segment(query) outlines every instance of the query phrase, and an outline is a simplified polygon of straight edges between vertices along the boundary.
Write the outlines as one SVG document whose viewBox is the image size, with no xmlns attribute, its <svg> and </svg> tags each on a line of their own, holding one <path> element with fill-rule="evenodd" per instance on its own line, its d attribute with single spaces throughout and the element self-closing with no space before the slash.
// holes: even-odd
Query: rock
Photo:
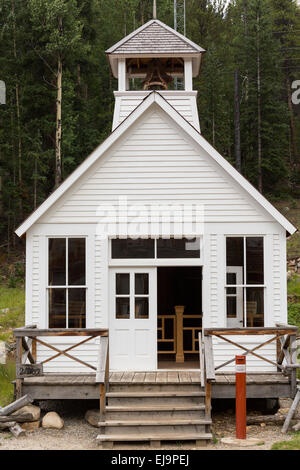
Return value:
<svg viewBox="0 0 300 470">
<path fill-rule="evenodd" d="M 92 410 L 88 410 L 85 415 L 85 420 L 91 425 L 95 427 L 99 427 L 99 423 L 100 415 L 99 410 L 94 409 Z"/>
<path fill-rule="evenodd" d="M 262 427 L 266 427 L 266 423 L 260 423 L 261 428 Z"/>
<path fill-rule="evenodd" d="M 221 439 L 221 443 L 228 445 L 242 447 L 246 447 L 262 445 L 264 444 L 264 441 L 260 439 L 255 438 L 239 439 L 231 437 L 227 437 L 229 438 L 225 438 Z"/>
<path fill-rule="evenodd" d="M 4 341 L 0 341 L 0 364 L 5 364 L 6 362 L 6 346 Z"/>
<path fill-rule="evenodd" d="M 290 408 L 280 408 L 277 412 L 277 414 L 283 415 L 287 415 L 289 411 Z"/>
<path fill-rule="evenodd" d="M 64 425 L 64 421 L 63 420 L 56 412 L 49 412 L 43 417 L 42 422 L 42 427 L 45 428 L 62 429 Z"/>
<path fill-rule="evenodd" d="M 33 432 L 39 429 L 40 425 L 40 421 L 31 421 L 33 422 L 21 423 L 20 425 L 23 430 L 27 432 Z"/>
<path fill-rule="evenodd" d="M 34 405 L 32 405 L 31 404 L 23 407 L 11 414 L 14 415 L 24 415 L 31 414 L 32 416 L 32 420 L 31 418 L 30 422 L 35 422 L 39 420 L 40 418 L 40 413 L 41 411 L 39 407 Z"/>
<path fill-rule="evenodd" d="M 279 398 L 278 400 L 279 408 L 290 408 L 292 404 L 293 400 L 290 398 Z"/>
</svg>

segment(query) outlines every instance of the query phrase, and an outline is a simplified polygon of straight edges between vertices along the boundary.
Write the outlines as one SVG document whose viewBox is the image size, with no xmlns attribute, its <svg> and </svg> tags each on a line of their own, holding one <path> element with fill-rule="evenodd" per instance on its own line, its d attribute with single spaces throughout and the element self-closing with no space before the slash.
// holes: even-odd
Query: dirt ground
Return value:
<svg viewBox="0 0 300 470">
<path fill-rule="evenodd" d="M 84 419 L 86 408 L 69 404 L 69 406 L 54 406 L 42 411 L 42 415 L 47 411 L 57 411 L 64 420 L 65 424 L 63 430 L 45 429 L 40 429 L 17 439 L 12 437 L 10 433 L 4 431 L 0 432 L 0 450 L 103 450 L 98 445 L 96 440 L 99 430 L 88 424 Z M 235 418 L 233 410 L 217 411 L 213 413 L 213 424 L 212 429 L 214 440 L 202 449 L 209 450 L 232 450 L 237 449 L 244 450 L 241 448 L 225 445 L 220 442 L 222 437 L 235 437 Z M 280 431 L 280 426 L 268 425 L 253 425 L 247 427 L 247 437 L 254 437 L 264 440 L 264 445 L 257 446 L 246 448 L 246 450 L 269 450 L 275 442 L 292 439 L 292 435 L 288 434 L 283 436 Z M 177 443 L 170 445 L 162 446 L 159 450 L 196 450 L 195 443 Z M 145 450 L 149 449 L 149 444 L 131 444 L 114 446 L 114 450 Z"/>
</svg>

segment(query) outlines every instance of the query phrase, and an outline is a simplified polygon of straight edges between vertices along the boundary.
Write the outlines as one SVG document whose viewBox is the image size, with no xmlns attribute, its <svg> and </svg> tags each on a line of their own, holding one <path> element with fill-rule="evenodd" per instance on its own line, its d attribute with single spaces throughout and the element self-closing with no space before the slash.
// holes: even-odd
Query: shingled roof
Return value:
<svg viewBox="0 0 300 470">
<path fill-rule="evenodd" d="M 187 54 L 191 55 L 198 54 L 205 52 L 202 48 L 191 41 L 179 33 L 157 19 L 153 19 L 127 36 L 119 42 L 106 51 L 107 54 L 133 55 L 138 54 L 178 54 L 182 55 Z"/>
</svg>

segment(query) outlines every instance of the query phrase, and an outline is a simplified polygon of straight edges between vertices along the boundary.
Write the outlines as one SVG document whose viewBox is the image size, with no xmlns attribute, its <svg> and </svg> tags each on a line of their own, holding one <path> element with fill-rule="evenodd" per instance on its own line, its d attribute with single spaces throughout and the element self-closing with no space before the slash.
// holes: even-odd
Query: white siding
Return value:
<svg viewBox="0 0 300 470">
<path fill-rule="evenodd" d="M 176 93 L 160 91 L 159 93 L 191 124 L 199 131 L 200 129 L 198 112 L 196 99 L 197 95 L 197 92 L 185 92 L 177 91 Z M 113 130 L 141 103 L 150 92 L 115 92 L 116 103 L 115 107 L 113 123 Z"/>
<path fill-rule="evenodd" d="M 31 316 L 30 321 L 34 324 L 40 325 L 40 312 L 41 308 L 40 295 L 41 295 L 40 288 L 41 269 L 40 256 L 40 240 L 39 236 L 33 236 L 32 239 L 32 288 L 31 311 Z"/>
<path fill-rule="evenodd" d="M 266 326 L 274 325 L 278 321 L 286 321 L 285 233 L 284 229 L 251 198 L 203 149 L 199 148 L 175 122 L 168 117 L 162 109 L 156 105 L 150 109 L 87 172 L 31 229 L 27 237 L 27 284 L 26 321 L 47 328 L 46 282 L 47 237 L 52 235 L 63 236 L 86 236 L 88 241 L 87 255 L 88 295 L 87 327 L 108 328 L 109 305 L 108 286 L 108 243 L 97 235 L 97 225 L 103 221 L 97 213 L 99 205 L 105 203 L 112 209 L 117 208 L 119 195 L 127 196 L 129 205 L 139 206 L 143 215 L 139 222 L 148 220 L 150 204 L 165 204 L 186 203 L 204 206 L 205 223 L 204 228 L 203 310 L 205 327 L 226 327 L 225 308 L 225 235 L 264 235 L 269 246 L 266 255 Z M 87 369 L 65 357 L 61 357 L 45 365 L 45 370 L 53 372 L 86 372 Z M 217 365 L 240 353 L 238 349 L 223 342 L 215 341 L 215 360 Z M 73 354 L 94 365 L 97 361 L 98 345 L 92 342 L 84 345 Z M 56 344 L 59 349 L 65 349 L 79 340 L 74 338 L 47 338 L 46 342 Z M 273 370 L 272 366 L 248 356 L 248 370 Z M 38 359 L 43 361 L 56 353 L 38 345 Z M 275 359 L 276 347 L 275 343 L 265 347 L 264 352 L 271 361 Z M 261 342 L 262 337 L 249 339 L 239 338 L 247 347 L 252 348 Z M 135 213 L 128 221 L 135 218 Z"/>
<path fill-rule="evenodd" d="M 111 208 L 117 209 L 119 196 L 127 196 L 129 205 L 144 206 L 139 222 L 148 222 L 150 204 L 166 204 L 183 203 L 196 204 L 204 207 L 205 222 L 264 222 L 271 219 L 235 182 L 214 162 L 204 150 L 194 146 L 185 133 L 162 111 L 157 108 L 148 112 L 141 121 L 132 127 L 124 139 L 91 168 L 88 173 L 51 208 L 41 221 L 52 224 L 73 223 L 97 224 L 102 221 L 97 212 L 99 205 L 105 203 Z M 133 214 L 132 221 L 137 216 Z"/>
</svg>

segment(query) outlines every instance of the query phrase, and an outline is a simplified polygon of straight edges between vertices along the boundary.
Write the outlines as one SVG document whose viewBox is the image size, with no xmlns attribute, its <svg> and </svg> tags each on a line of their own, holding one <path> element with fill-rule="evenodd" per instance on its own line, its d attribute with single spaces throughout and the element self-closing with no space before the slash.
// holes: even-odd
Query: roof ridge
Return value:
<svg viewBox="0 0 300 470">
<path fill-rule="evenodd" d="M 190 47 L 194 49 L 194 53 L 201 53 L 206 51 L 203 48 L 199 46 L 191 40 L 186 37 L 166 24 L 157 19 L 152 19 L 146 23 L 135 30 L 128 35 L 123 38 L 113 46 L 106 50 L 106 54 L 112 54 L 116 53 L 118 49 L 125 45 L 131 40 L 139 34 L 143 32 L 153 25 L 156 24 L 162 28 L 166 31 L 172 34 L 182 41 L 185 45 Z"/>
</svg>

